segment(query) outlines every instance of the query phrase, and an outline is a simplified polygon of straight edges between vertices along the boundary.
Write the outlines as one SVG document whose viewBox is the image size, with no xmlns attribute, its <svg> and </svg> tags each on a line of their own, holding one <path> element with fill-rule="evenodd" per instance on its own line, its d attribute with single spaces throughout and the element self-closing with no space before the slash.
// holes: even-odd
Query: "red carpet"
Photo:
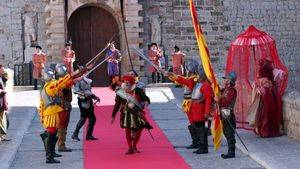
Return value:
<svg viewBox="0 0 300 169">
<path fill-rule="evenodd" d="M 171 144 L 163 133 L 150 117 L 149 112 L 148 112 L 148 117 L 154 127 L 152 133 L 155 138 L 155 141 L 152 140 L 147 131 L 143 131 L 141 139 L 138 145 L 138 149 L 142 152 L 138 154 L 125 155 L 125 151 L 128 149 L 125 137 L 125 131 L 119 127 L 119 113 L 113 125 L 110 123 L 111 119 L 111 114 L 114 102 L 115 93 L 106 88 L 97 88 L 93 90 L 101 99 L 101 106 L 95 108 L 95 113 L 97 117 L 96 127 L 95 125 L 94 135 L 100 139 L 94 142 L 88 141 L 84 141 L 84 168 L 87 169 L 155 169 L 185 169 L 190 168 L 183 159 L 173 148 Z"/>
</svg>

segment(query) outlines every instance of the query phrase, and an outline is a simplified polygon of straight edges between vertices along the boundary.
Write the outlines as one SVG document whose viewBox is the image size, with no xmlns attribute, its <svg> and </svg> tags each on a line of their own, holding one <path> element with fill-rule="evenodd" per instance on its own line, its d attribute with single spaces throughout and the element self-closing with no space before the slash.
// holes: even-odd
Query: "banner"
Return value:
<svg viewBox="0 0 300 169">
<path fill-rule="evenodd" d="M 190 11 L 192 17 L 192 21 L 194 28 L 196 38 L 199 50 L 200 60 L 201 58 L 203 68 L 207 77 L 211 82 L 212 84 L 213 90 L 216 96 L 220 96 L 220 89 L 213 70 L 210 59 L 209 51 L 200 25 L 198 21 L 198 17 L 197 13 L 193 0 L 189 0 Z M 214 142 L 214 146 L 216 150 L 220 148 L 222 136 L 222 124 L 218 115 L 219 111 L 217 107 L 214 113 L 214 118 L 212 132 Z"/>
</svg>

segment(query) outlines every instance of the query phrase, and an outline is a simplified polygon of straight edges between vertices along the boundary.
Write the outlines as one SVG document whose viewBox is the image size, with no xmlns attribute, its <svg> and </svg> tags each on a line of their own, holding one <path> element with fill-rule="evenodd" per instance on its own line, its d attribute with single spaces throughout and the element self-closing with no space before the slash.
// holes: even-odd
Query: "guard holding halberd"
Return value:
<svg viewBox="0 0 300 169">
<path fill-rule="evenodd" d="M 215 97 L 215 99 L 218 103 L 219 106 L 221 110 L 221 116 L 222 122 L 223 132 L 228 144 L 228 153 L 226 154 L 222 154 L 221 157 L 225 159 L 230 158 L 234 158 L 235 156 L 235 142 L 236 144 L 235 135 L 236 121 L 235 119 L 234 108 L 237 96 L 237 92 L 234 86 L 235 86 L 235 82 L 237 78 L 236 73 L 234 72 L 229 72 L 227 76 L 223 77 L 224 81 L 224 87 L 221 91 L 222 95 L 219 97 Z"/>
</svg>

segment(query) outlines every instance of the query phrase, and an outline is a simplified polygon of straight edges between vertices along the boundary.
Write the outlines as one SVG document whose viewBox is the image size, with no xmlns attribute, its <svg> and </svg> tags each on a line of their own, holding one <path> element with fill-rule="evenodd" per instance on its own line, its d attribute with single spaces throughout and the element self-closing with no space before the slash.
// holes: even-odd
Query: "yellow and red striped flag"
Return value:
<svg viewBox="0 0 300 169">
<path fill-rule="evenodd" d="M 195 7 L 194 4 L 193 0 L 189 0 L 190 12 L 191 12 L 192 20 L 195 32 L 195 34 L 199 50 L 200 58 L 201 59 L 203 68 L 208 79 L 212 82 L 213 88 L 213 90 L 216 96 L 220 95 L 220 89 L 213 70 L 210 59 L 209 51 L 200 25 L 198 22 L 197 12 Z M 221 144 L 222 134 L 222 124 L 220 120 L 220 118 L 217 113 L 219 113 L 218 107 L 214 113 L 213 129 L 212 132 L 214 143 L 215 150 L 219 149 Z"/>
</svg>

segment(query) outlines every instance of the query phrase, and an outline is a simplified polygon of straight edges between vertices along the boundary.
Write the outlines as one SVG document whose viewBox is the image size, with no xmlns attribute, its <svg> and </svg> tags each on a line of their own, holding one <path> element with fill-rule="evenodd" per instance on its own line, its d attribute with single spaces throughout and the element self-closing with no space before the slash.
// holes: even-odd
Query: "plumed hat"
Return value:
<svg viewBox="0 0 300 169">
<path fill-rule="evenodd" d="M 122 78 L 123 81 L 125 82 L 129 82 L 131 84 L 135 84 L 135 78 L 132 76 L 128 75 L 124 75 Z"/>
</svg>

